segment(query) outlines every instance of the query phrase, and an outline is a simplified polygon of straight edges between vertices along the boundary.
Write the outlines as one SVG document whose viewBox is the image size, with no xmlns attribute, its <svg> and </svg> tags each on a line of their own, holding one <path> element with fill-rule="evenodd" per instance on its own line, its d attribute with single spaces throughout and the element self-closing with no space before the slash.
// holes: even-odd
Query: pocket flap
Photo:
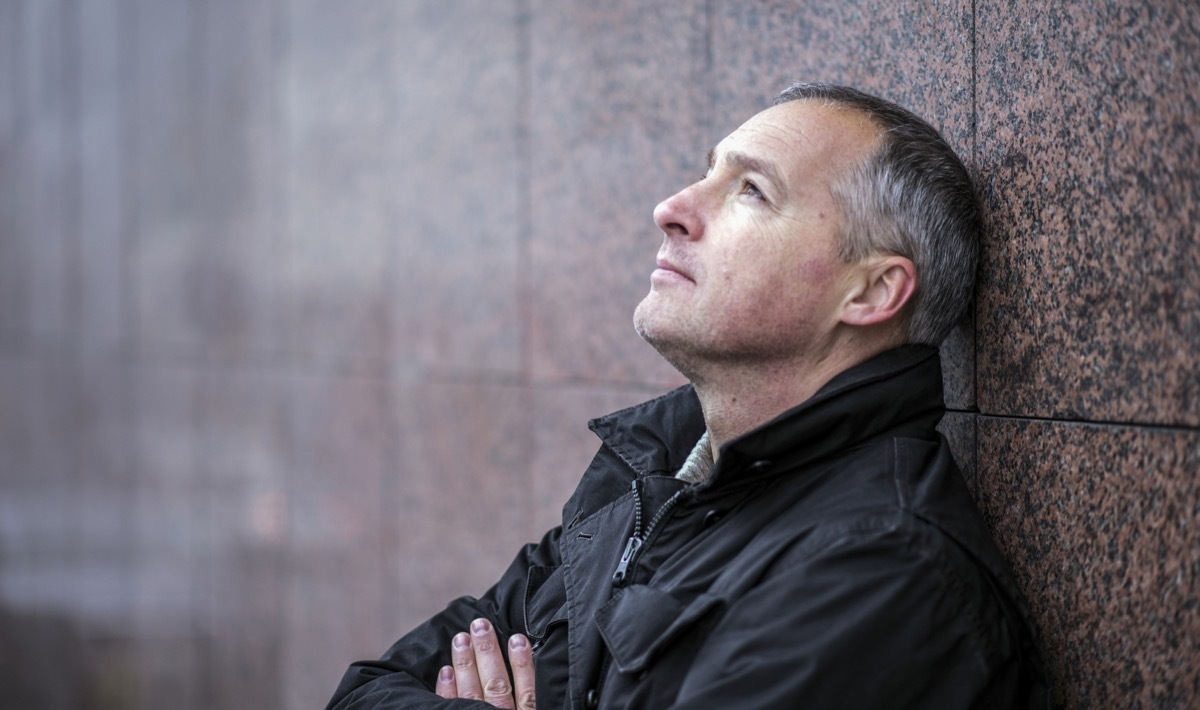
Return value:
<svg viewBox="0 0 1200 710">
<path fill-rule="evenodd" d="M 711 610 L 722 603 L 719 597 L 703 593 L 686 605 L 668 593 L 643 585 L 635 585 L 622 590 L 596 613 L 596 622 L 617 667 L 623 673 L 634 673 L 642 671 L 658 651 Z"/>
</svg>

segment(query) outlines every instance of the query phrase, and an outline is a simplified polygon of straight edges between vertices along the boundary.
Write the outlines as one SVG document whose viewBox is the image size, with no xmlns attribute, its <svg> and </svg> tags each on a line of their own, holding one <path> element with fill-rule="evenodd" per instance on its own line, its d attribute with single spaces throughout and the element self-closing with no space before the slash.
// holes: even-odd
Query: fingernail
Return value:
<svg viewBox="0 0 1200 710">
<path fill-rule="evenodd" d="M 525 650 L 528 646 L 528 641 L 525 636 L 519 634 L 511 637 L 510 640 L 510 648 L 517 650 Z"/>
<path fill-rule="evenodd" d="M 464 633 L 458 633 L 453 639 L 453 643 L 456 648 L 463 649 L 470 647 L 470 638 L 468 634 Z"/>
<path fill-rule="evenodd" d="M 447 683 L 452 680 L 453 676 L 453 671 L 452 667 L 448 666 L 443 666 L 440 670 L 438 680 L 443 683 Z"/>
<path fill-rule="evenodd" d="M 477 619 L 471 623 L 471 630 L 476 634 L 484 634 L 488 632 L 489 628 L 489 623 L 484 619 Z"/>
</svg>

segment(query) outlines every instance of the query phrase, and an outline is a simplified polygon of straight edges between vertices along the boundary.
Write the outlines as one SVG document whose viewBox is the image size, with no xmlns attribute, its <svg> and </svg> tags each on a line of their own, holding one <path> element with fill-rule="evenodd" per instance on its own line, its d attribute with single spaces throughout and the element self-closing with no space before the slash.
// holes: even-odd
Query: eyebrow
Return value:
<svg viewBox="0 0 1200 710">
<path fill-rule="evenodd" d="M 751 172 L 756 172 L 763 175 L 776 186 L 782 189 L 785 183 L 782 177 L 773 164 L 764 161 L 744 153 L 732 150 L 725 152 L 722 156 L 726 162 L 730 163 L 744 171 Z M 713 168 L 716 162 L 716 148 L 708 150 L 707 158 L 709 170 Z"/>
</svg>

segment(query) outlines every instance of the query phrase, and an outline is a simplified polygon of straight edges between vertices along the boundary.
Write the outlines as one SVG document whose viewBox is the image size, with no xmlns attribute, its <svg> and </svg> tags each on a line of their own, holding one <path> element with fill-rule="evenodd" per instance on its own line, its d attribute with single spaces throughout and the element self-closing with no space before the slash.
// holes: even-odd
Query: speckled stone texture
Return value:
<svg viewBox="0 0 1200 710">
<path fill-rule="evenodd" d="M 465 382 L 406 384 L 397 389 L 399 412 L 394 469 L 397 473 L 388 480 L 383 508 L 387 517 L 386 584 L 393 608 L 385 619 L 399 629 L 408 629 L 441 609 L 447 602 L 464 594 L 479 596 L 494 583 L 522 544 L 535 541 L 558 517 L 531 519 L 534 497 L 530 492 L 530 392 L 520 387 L 481 385 Z"/>
<path fill-rule="evenodd" d="M 1057 700 L 1069 707 L 1124 707 L 1191 708 L 1200 704 L 1200 538 L 1200 434 L 1195 431 L 1012 420 L 981 416 L 978 423 L 980 504 L 1003 550 L 1011 559 L 1038 622 L 1055 679 Z"/>
<path fill-rule="evenodd" d="M 796 79 L 848 82 L 905 104 L 939 127 L 979 179 L 989 224 L 975 317 L 942 346 L 948 413 L 940 426 L 1029 597 L 1048 649 L 1057 700 L 1066 707 L 1200 707 L 1200 231 L 1200 13 L 1187 1 L 1081 3 L 755 0 L 566 2 L 550 0 L 213 0 L 14 0 L 0 3 L 0 678 L 1 707 L 321 708 L 348 662 L 377 656 L 400 634 L 459 594 L 479 594 L 519 548 L 551 526 L 598 444 L 586 421 L 666 390 L 682 381 L 631 329 L 661 239 L 652 208 L 703 173 L 706 151 Z"/>
<path fill-rule="evenodd" d="M 398 307 L 391 292 L 396 225 L 390 202 L 401 166 L 397 146 L 401 136 L 393 120 L 394 37 L 381 40 L 388 29 L 396 26 L 396 7 L 391 4 L 360 4 L 352 11 L 311 0 L 291 0 L 276 21 L 286 49 L 278 60 L 276 91 L 282 117 L 278 142 L 283 173 L 280 185 L 280 246 L 284 255 L 281 282 L 285 311 L 287 353 L 295 355 L 306 368 L 376 375 L 387 370 L 394 353 L 393 311 Z"/>
<path fill-rule="evenodd" d="M 522 57 L 516 2 L 454 3 L 428 1 L 397 3 L 396 37 L 389 94 L 389 133 L 396 145 L 395 179 L 383 200 L 393 214 L 388 237 L 395 272 L 389 298 L 395 318 L 396 348 L 394 361 L 402 371 L 417 366 L 424 370 L 451 371 L 485 370 L 512 375 L 521 369 L 524 332 L 521 326 L 527 216 L 524 212 L 526 162 L 521 155 L 525 92 L 520 70 Z M 447 38 L 453 38 L 454 51 L 447 51 Z"/>
<path fill-rule="evenodd" d="M 381 383 L 363 379 L 313 377 L 288 382 L 284 426 L 288 438 L 286 519 L 288 573 L 280 598 L 283 634 L 279 658 L 284 703 L 290 707 L 319 696 L 339 678 L 337 658 L 371 653 L 370 647 L 389 643 L 382 623 L 392 608 L 383 597 L 384 485 L 393 475 L 394 422 L 389 405 L 389 392 Z"/>
<path fill-rule="evenodd" d="M 986 412 L 1073 419 L 1200 426 L 1200 231 L 1200 93 L 1200 25 L 1194 3 L 1108 0 L 1086 5 L 1007 2 L 978 4 L 979 172 L 983 175 L 993 231 L 981 270 L 978 322 L 980 409 Z"/>
</svg>

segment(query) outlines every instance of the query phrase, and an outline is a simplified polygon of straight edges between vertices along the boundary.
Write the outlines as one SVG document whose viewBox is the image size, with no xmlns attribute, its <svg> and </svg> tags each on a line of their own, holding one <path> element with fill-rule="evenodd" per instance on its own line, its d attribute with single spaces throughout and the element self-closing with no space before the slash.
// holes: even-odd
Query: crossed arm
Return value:
<svg viewBox="0 0 1200 710">
<path fill-rule="evenodd" d="M 533 710 L 535 706 L 535 677 L 531 646 L 525 635 L 515 634 L 509 638 L 508 649 L 512 672 L 511 680 L 493 625 L 485 619 L 475 619 L 470 626 L 470 632 L 457 633 L 452 640 L 452 665 L 441 667 L 434 690 L 440 697 L 448 699 L 458 698 L 482 700 L 496 707 L 514 710 Z"/>
</svg>

